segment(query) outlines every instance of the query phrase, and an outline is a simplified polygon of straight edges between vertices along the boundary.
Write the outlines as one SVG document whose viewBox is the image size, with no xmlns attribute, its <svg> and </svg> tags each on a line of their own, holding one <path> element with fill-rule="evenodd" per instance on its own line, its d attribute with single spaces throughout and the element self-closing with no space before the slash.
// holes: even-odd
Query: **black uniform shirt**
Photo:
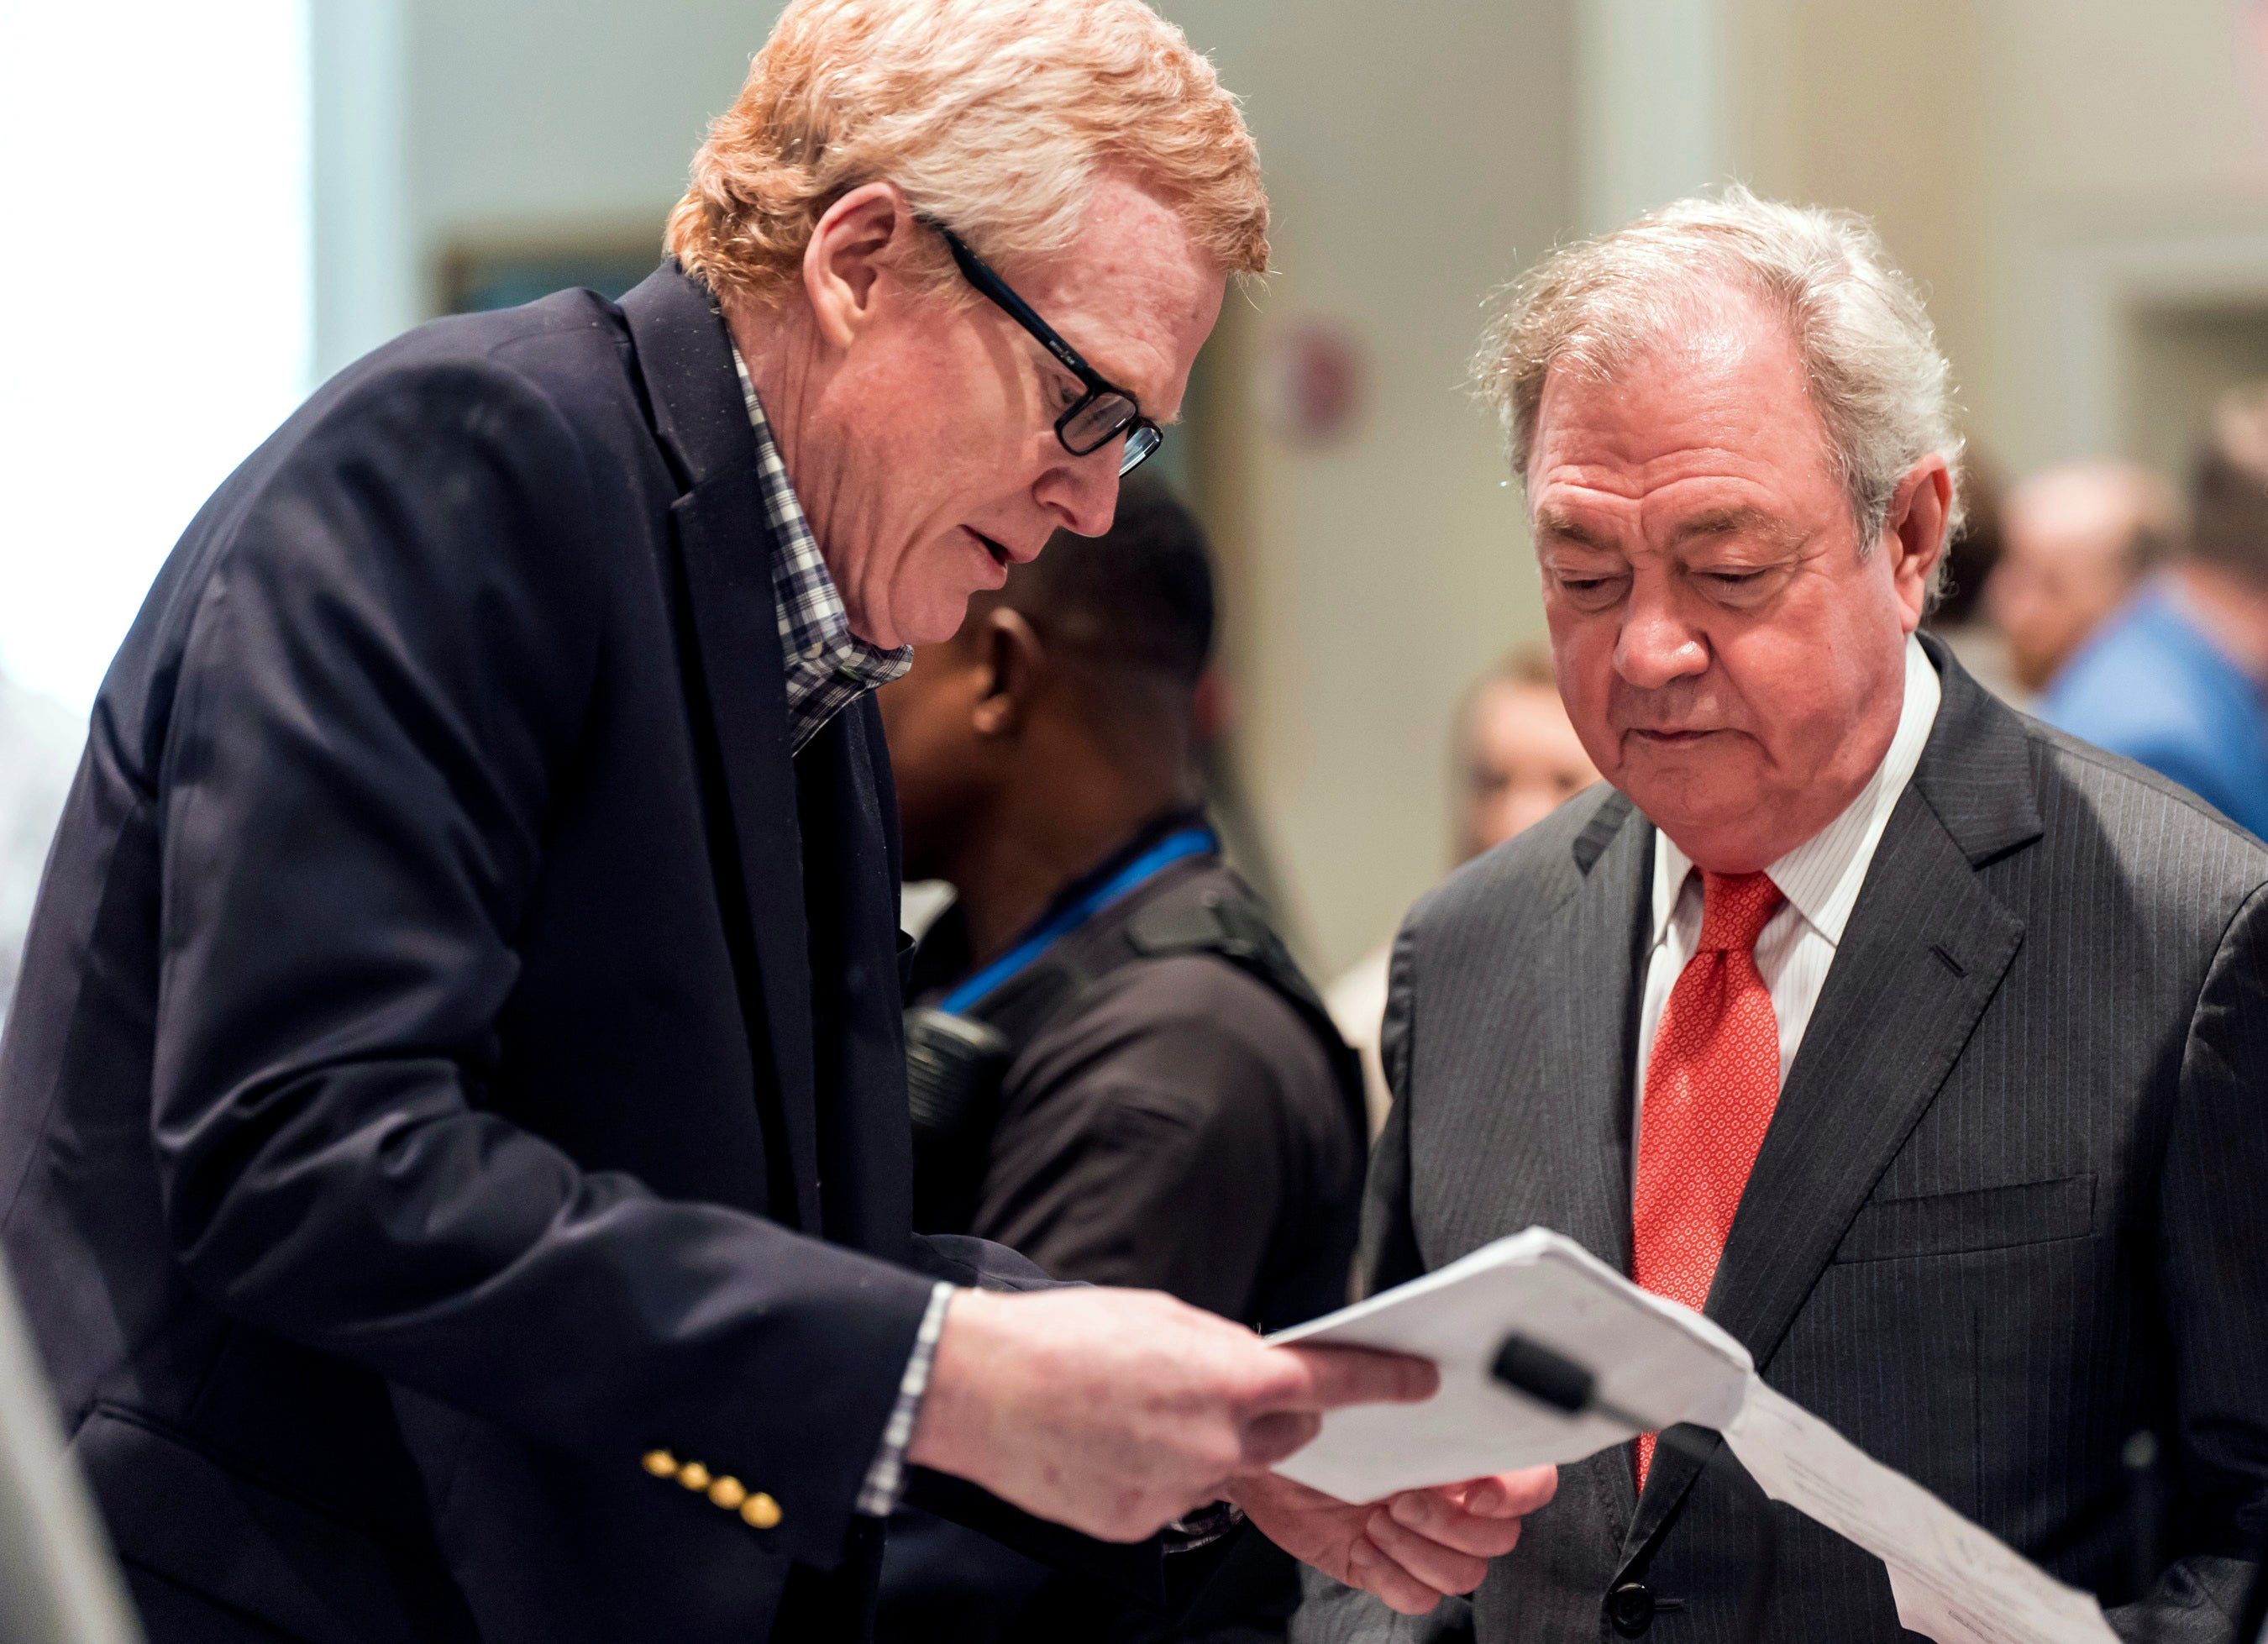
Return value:
<svg viewBox="0 0 2268 1644">
<path fill-rule="evenodd" d="M 1108 973 L 1043 1022 L 1007 1069 L 987 1171 L 970 1233 L 1009 1245 L 1057 1278 L 1165 1290 L 1190 1303 L 1264 1329 L 1279 1329 L 1342 1304 L 1346 1294 L 1347 1250 L 1364 1169 L 1364 1139 L 1323 1047 L 1294 1006 L 1251 973 L 1216 954 L 1177 955 L 1123 962 L 1126 925 L 1157 900 L 1212 882 L 1226 894 L 1249 895 L 1216 855 L 1204 854 L 1176 862 L 1058 941 L 1048 956 Z M 949 910 L 924 944 L 916 997 L 931 1003 L 969 965 L 956 912 Z M 1196 818 L 1185 812 L 1161 818 L 1069 892 L 1066 901 Z"/>
<path fill-rule="evenodd" d="M 1366 1142 L 1359 1089 L 1342 1085 L 1324 1045 L 1289 999 L 1228 957 L 1206 952 L 1130 957 L 1127 929 L 1145 910 L 1211 888 L 1241 902 L 1250 895 L 1215 854 L 1181 859 L 1065 936 L 985 1002 L 984 1014 L 1020 1046 L 1006 1072 L 981 1192 L 968 1232 L 1010 1245 L 1057 1278 L 1155 1289 L 1265 1331 L 1285 1327 L 1339 1306 L 1346 1298 Z M 1279 1638 L 1300 1596 L 1294 1564 L 1259 1537 L 1246 1536 L 1189 1613 L 1174 1623 L 920 1513 L 902 1512 L 892 1521 L 876 1637 L 883 1644 L 1228 1644 Z M 911 984 L 916 1000 L 932 1004 L 973 970 L 958 910 L 948 910 L 924 942 Z M 1186 810 L 1160 817 L 1057 898 L 1051 916 L 1201 817 Z M 1101 974 L 1072 997 L 1064 962 L 1080 978 Z"/>
</svg>

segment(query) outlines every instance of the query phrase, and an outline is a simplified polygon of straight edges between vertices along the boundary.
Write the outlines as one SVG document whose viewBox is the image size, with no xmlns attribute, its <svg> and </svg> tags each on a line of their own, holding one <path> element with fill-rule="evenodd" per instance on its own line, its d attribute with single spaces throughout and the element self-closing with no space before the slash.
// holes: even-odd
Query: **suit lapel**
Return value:
<svg viewBox="0 0 2268 1644">
<path fill-rule="evenodd" d="M 855 1100 L 853 1093 L 905 1089 L 897 948 L 899 888 L 883 800 L 882 731 L 874 697 L 869 692 L 833 717 L 799 758 L 802 832 L 808 866 L 813 940 L 814 1019 L 821 1027 L 816 1084 L 821 1094 L 820 1165 L 826 1189 L 823 1231 L 829 1241 L 903 1262 L 912 1219 L 910 1123 L 906 1103 Z"/>
<path fill-rule="evenodd" d="M 1523 898 L 1500 898 L 1501 919 L 1460 936 L 1460 946 L 1428 955 L 1452 995 L 1462 977 L 1488 977 L 1487 985 L 1447 1008 L 1474 1026 L 1470 1043 L 1459 1039 L 1438 1077 L 1459 1096 L 1432 1128 L 1414 1118 L 1409 1196 L 1426 1247 L 1412 1264 L 1431 1268 L 1534 1223 L 1550 1226 L 1626 1272 L 1630 1242 L 1631 1053 L 1635 1024 L 1636 969 L 1646 936 L 1653 833 L 1624 794 L 1609 792 L 1570 847 L 1573 861 L 1552 906 L 1539 915 L 1524 897 L 1550 893 L 1524 887 Z M 1628 1465 L 1601 1470 L 1602 1514 L 1617 1529 L 1630 1521 L 1636 1495 Z M 1416 1100 L 1424 1102 L 1427 1075 L 1422 1065 L 1411 1071 Z M 1421 976 L 1417 991 L 1422 1014 L 1426 984 Z"/>
<path fill-rule="evenodd" d="M 1912 781 L 1897 803 L 1874 856 L 1764 1143 L 1716 1275 L 1707 1311 L 1748 1345 L 1761 1366 L 1770 1359 L 1841 1237 L 1949 1073 L 2022 940 L 2024 925 L 1979 882 L 1975 869 L 2039 837 L 2026 741 L 2014 714 L 1985 695 L 1933 640 L 1927 647 L 1943 678 L 1940 710 Z"/>
<path fill-rule="evenodd" d="M 1631 1033 L 1633 953 L 1641 931 L 1652 835 L 1622 794 L 1609 793 L 1572 847 L 1575 871 L 1549 890 L 1526 886 L 1523 897 L 1501 899 L 1498 920 L 1471 927 L 1422 961 L 1442 975 L 1458 1029 L 1440 1038 L 1448 1059 L 1436 1075 L 1421 1061 L 1410 1073 L 1425 1115 L 1428 1081 L 1437 1079 L 1455 1094 L 1431 1121 L 1413 1119 L 1411 1198 L 1425 1248 L 1415 1260 L 1429 1269 L 1533 1223 L 1551 1226 L 1609 1263 L 1627 1268 L 1630 1089 L 1624 1047 Z M 1458 984 L 1469 977 L 1478 983 L 1467 996 Z M 1540 913 L 1529 898 L 1553 897 Z M 1422 1007 L 1427 984 L 1422 975 L 1417 985 Z"/>
<path fill-rule="evenodd" d="M 1456 928 L 1441 946 L 1421 948 L 1415 991 L 1422 1014 L 1435 975 L 1445 1002 L 1433 1007 L 1444 1026 L 1416 1036 L 1408 1195 L 1420 1249 L 1408 1253 L 1412 1271 L 1436 1266 L 1532 1223 L 1551 1226 L 1611 1264 L 1627 1266 L 1629 1085 L 1623 1049 L 1630 1035 L 1633 950 L 1640 936 L 1651 835 L 1622 794 L 1608 793 L 1572 847 L 1574 871 L 1491 898 L 1495 918 Z"/>
<path fill-rule="evenodd" d="M 1535 1065 L 1544 1070 L 1597 1067 L 1599 1047 L 1615 1046 L 1612 1065 L 1604 1077 L 1590 1080 L 1556 1080 L 1535 1097 L 1561 1134 L 1575 1139 L 1565 1186 L 1562 1231 L 1619 1271 L 1628 1272 L 1630 1260 L 1630 1187 L 1632 1094 L 1631 1069 L 1635 1032 L 1638 972 L 1647 935 L 1653 832 L 1624 796 L 1614 795 L 1574 844 L 1577 863 L 1586 874 L 1582 888 L 1562 910 L 1562 940 L 1553 955 L 1570 987 L 1565 1009 L 1555 1013 Z"/>
<path fill-rule="evenodd" d="M 719 893 L 745 910 L 761 1004 L 762 1031 L 750 1034 L 755 1054 L 771 1062 L 797 1226 L 815 1231 L 821 1225 L 810 962 L 795 778 L 788 739 L 784 660 L 770 574 L 773 547 L 756 468 L 754 444 L 722 321 L 698 285 L 668 264 L 622 299 L 658 433 L 686 487 L 671 512 L 689 618 L 696 717 L 703 708 L 713 741 L 734 860 L 718 863 Z M 775 1202 L 772 1213 L 785 1219 L 789 1206 Z"/>
<path fill-rule="evenodd" d="M 1768 1363 L 1856 1214 L 1942 1085 L 2021 944 L 2024 925 L 1980 884 L 1975 870 L 2039 837 L 2024 735 L 2013 713 L 1982 692 L 1935 640 L 1924 641 L 1944 685 L 1940 712 L 1912 782 L 1898 800 L 1877 849 L 1751 1174 L 1716 1275 L 1705 1312 L 1748 1345 L 1760 1368 Z M 1660 1449 L 1624 1548 L 1633 1557 L 1668 1519 L 1701 1468 L 1667 1447 Z"/>
<path fill-rule="evenodd" d="M 2023 924 L 1980 887 L 1959 849 L 1918 793 L 1910 787 L 1893 813 L 1766 1135 L 1717 1272 L 1707 1311 L 1749 1346 L 1760 1365 L 1769 1360 L 1856 1213 L 1946 1078 L 2021 941 Z"/>
<path fill-rule="evenodd" d="M 1565 1233 L 1621 1272 L 1630 1272 L 1633 1073 L 1641 969 L 1650 934 L 1653 830 L 1625 797 L 1617 793 L 1575 844 L 1576 859 L 1586 875 L 1583 891 L 1567 905 L 1565 949 L 1572 990 L 1558 1020 L 1565 1042 L 1550 1046 L 1540 1065 L 1566 1069 L 1598 1066 L 1600 1047 L 1612 1047 L 1610 1067 L 1602 1078 L 1569 1081 L 1557 1096 L 1569 1138 Z M 1636 1512 L 1637 1493 L 1634 1473 L 1627 1465 L 1609 1465 L 1603 1479 L 1611 1523 L 1628 1524 Z"/>
</svg>

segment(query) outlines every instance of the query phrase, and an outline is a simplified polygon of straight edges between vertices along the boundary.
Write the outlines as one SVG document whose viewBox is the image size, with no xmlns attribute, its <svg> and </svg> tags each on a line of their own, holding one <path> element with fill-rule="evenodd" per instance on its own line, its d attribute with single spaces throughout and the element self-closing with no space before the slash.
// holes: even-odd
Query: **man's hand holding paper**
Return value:
<svg viewBox="0 0 2268 1644">
<path fill-rule="evenodd" d="M 1523 1517 L 1547 1505 L 1557 1488 L 1557 1469 L 1546 1465 L 1443 1485 L 1407 1490 L 1356 1505 L 1302 1485 L 1279 1472 L 1239 1481 L 1228 1494 L 1263 1533 L 1303 1562 L 1347 1584 L 1376 1594 L 1390 1609 L 1403 1614 L 1428 1614 L 1444 1596 L 1470 1593 L 1485 1576 L 1488 1559 L 1509 1553 L 1518 1543 Z"/>
<path fill-rule="evenodd" d="M 1104 1539 L 1138 1540 L 1213 1500 L 1231 1500 L 1278 1545 L 1404 1612 L 1424 1613 L 1447 1594 L 1469 1592 L 1518 1537 L 1521 1516 L 1549 1500 L 1556 1475 L 1548 1467 L 1502 1479 L 1432 1481 L 1382 1502 L 1358 1506 L 1270 1475 L 1269 1469 L 1308 1443 L 1329 1412 L 1411 1405 L 1433 1397 L 1440 1375 L 1427 1358 L 1354 1345 L 1267 1345 L 1245 1329 L 1160 1294 L 1072 1287 L 1026 1294 L 959 1292 L 909 1455 L 913 1462 L 970 1478 L 1015 1505 Z"/>
<path fill-rule="evenodd" d="M 1917 1485 L 1881 1465 L 1757 1377 L 1744 1350 L 1705 1318 L 1641 1290 L 1558 1234 L 1536 1227 L 1495 1242 L 1441 1270 L 1278 1338 L 1440 1354 L 1441 1390 L 1428 1402 L 1342 1410 L 1325 1416 L 1319 1439 L 1278 1464 L 1278 1472 L 1347 1492 L 1401 1488 L 1392 1502 L 1441 1493 L 1417 1488 L 1439 1475 L 1517 1460 L 1572 1463 L 1633 1438 L 1639 1429 L 1600 1409 L 1565 1413 L 1505 1387 L 1489 1375 L 1496 1345 L 1514 1331 L 1596 1373 L 1598 1402 L 1613 1410 L 1650 1412 L 1656 1422 L 1690 1421 L 1721 1429 L 1734 1455 L 1766 1492 L 1883 1559 L 1903 1626 L 1943 1644 L 2111 1644 L 2113 1636 L 2093 1598 L 2053 1580 Z M 1393 1589 L 1362 1581 L 1399 1609 Z M 1338 1574 L 1332 1565 L 1295 1548 L 1309 1562 Z"/>
</svg>

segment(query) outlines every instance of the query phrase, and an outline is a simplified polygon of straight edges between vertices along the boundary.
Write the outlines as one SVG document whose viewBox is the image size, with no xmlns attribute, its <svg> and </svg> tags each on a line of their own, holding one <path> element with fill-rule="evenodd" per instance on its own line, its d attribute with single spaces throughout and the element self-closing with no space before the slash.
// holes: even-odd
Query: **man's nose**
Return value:
<svg viewBox="0 0 2268 1644">
<path fill-rule="evenodd" d="M 1119 490 L 1118 449 L 1115 444 L 1084 458 L 1066 458 L 1050 467 L 1036 489 L 1037 500 L 1057 516 L 1063 527 L 1080 536 L 1099 536 L 1110 529 Z"/>
<path fill-rule="evenodd" d="M 1705 672 L 1709 662 L 1708 648 L 1701 632 L 1680 618 L 1666 601 L 1634 598 L 1628 608 L 1619 633 L 1615 659 L 1617 673 L 1629 683 L 1642 689 L 1658 689 L 1676 680 Z"/>
</svg>

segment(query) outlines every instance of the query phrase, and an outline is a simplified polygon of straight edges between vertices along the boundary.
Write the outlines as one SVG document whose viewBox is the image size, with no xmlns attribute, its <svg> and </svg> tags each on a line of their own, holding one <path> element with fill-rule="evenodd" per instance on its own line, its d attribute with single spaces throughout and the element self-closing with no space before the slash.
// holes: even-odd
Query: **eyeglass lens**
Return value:
<svg viewBox="0 0 2268 1644">
<path fill-rule="evenodd" d="M 1107 393 L 1096 394 L 1078 409 L 1059 430 L 1065 446 L 1076 454 L 1085 454 L 1096 450 L 1120 433 L 1139 417 L 1138 406 L 1123 394 Z"/>
<path fill-rule="evenodd" d="M 1144 423 L 1130 431 L 1118 473 L 1123 477 L 1152 454 L 1162 442 L 1162 431 L 1154 425 Z"/>
<path fill-rule="evenodd" d="M 1066 449 L 1079 456 L 1093 453 L 1123 433 L 1127 437 L 1119 470 L 1122 477 L 1151 455 L 1162 442 L 1162 431 L 1141 418 L 1137 403 L 1123 394 L 1101 393 L 1080 407 L 1058 428 L 1058 434 Z"/>
</svg>

